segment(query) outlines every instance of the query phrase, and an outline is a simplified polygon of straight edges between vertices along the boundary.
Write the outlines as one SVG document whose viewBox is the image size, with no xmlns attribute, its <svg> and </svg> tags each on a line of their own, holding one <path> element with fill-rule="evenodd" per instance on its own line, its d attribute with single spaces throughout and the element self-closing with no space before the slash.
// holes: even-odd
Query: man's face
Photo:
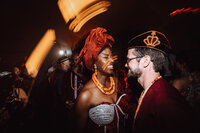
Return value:
<svg viewBox="0 0 200 133">
<path fill-rule="evenodd" d="M 14 67 L 14 73 L 17 75 L 21 74 L 20 73 L 20 71 L 18 67 Z"/>
<path fill-rule="evenodd" d="M 141 76 L 142 72 L 140 68 L 139 67 L 140 62 L 136 59 L 140 58 L 135 55 L 134 54 L 135 50 L 133 49 L 129 49 L 128 52 L 127 57 L 127 61 L 125 65 L 126 68 L 127 66 L 128 70 L 128 75 L 127 73 L 128 77 L 131 77 L 132 76 L 137 78 Z"/>
<path fill-rule="evenodd" d="M 66 70 L 68 70 L 68 69 L 70 66 L 70 60 L 67 60 L 61 63 L 61 67 Z"/>
</svg>

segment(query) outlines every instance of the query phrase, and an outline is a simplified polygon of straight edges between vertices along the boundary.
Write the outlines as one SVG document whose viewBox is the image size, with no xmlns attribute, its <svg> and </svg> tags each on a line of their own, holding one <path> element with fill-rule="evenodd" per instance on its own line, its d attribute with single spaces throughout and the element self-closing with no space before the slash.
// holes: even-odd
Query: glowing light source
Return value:
<svg viewBox="0 0 200 133">
<path fill-rule="evenodd" d="M 64 19 L 65 19 L 65 21 L 67 24 L 69 20 L 74 18 L 77 14 L 87 6 L 91 4 L 96 1 L 98 0 L 58 0 L 58 3 L 57 3 L 60 10 Z"/>
<path fill-rule="evenodd" d="M 55 35 L 55 31 L 53 29 L 49 29 L 49 31 L 48 29 L 42 38 L 36 46 L 32 52 L 30 56 L 26 62 L 25 64 L 28 74 L 32 76 L 34 78 L 36 77 L 39 70 L 45 58 L 50 50 L 54 44 L 55 39 L 56 39 Z"/>
<path fill-rule="evenodd" d="M 101 1 L 103 2 L 100 2 L 92 6 L 91 6 L 87 9 L 82 12 L 76 16 L 76 17 L 71 23 L 69 26 L 69 29 L 75 32 L 78 32 L 84 24 L 92 18 L 108 10 L 108 9 L 106 8 L 110 6 L 110 2 L 106 1 Z"/>
<path fill-rule="evenodd" d="M 71 49 L 62 50 L 64 49 L 60 50 L 59 51 L 59 55 L 61 56 L 65 55 L 66 56 L 71 56 L 72 54 L 72 53 Z"/>
<path fill-rule="evenodd" d="M 58 2 L 58 6 L 66 23 L 70 22 L 68 21 L 74 19 L 71 23 L 69 27 L 69 31 L 70 30 L 74 32 L 78 32 L 84 24 L 92 18 L 108 10 L 108 7 L 112 4 L 108 1 L 90 0 L 59 0 Z"/>
<path fill-rule="evenodd" d="M 60 50 L 59 53 L 59 55 L 64 55 L 65 51 L 64 53 L 64 50 Z"/>
<path fill-rule="evenodd" d="M 72 55 L 72 51 L 73 50 L 69 49 L 66 51 L 67 53 L 66 52 L 67 56 L 71 56 Z"/>
<path fill-rule="evenodd" d="M 170 16 L 174 16 L 178 14 L 186 13 L 193 12 L 191 13 L 196 13 L 200 11 L 200 8 L 198 8 L 192 9 L 190 6 L 189 8 L 185 8 L 179 9 L 176 10 L 171 13 L 170 12 Z"/>
</svg>

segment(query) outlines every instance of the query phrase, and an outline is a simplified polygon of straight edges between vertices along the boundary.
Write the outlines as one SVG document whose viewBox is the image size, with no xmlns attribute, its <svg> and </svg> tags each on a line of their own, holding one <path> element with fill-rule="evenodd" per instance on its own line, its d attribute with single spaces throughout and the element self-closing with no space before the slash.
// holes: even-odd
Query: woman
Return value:
<svg viewBox="0 0 200 133">
<path fill-rule="evenodd" d="M 111 132 L 115 133 L 120 132 L 125 132 L 124 122 L 127 116 L 128 106 L 128 101 L 130 98 L 124 91 L 126 87 L 123 86 L 121 82 L 114 77 L 113 64 L 117 57 L 112 55 L 112 50 L 111 52 L 112 45 L 114 42 L 114 38 L 107 33 L 106 29 L 98 27 L 98 28 L 91 30 L 91 31 L 86 40 L 83 48 L 80 53 L 79 58 L 77 62 L 82 64 L 88 69 L 93 71 L 92 79 L 87 82 L 78 97 L 75 109 L 76 113 L 76 126 L 75 128 L 77 132 L 91 133 L 102 132 L 100 133 L 107 132 Z"/>
</svg>

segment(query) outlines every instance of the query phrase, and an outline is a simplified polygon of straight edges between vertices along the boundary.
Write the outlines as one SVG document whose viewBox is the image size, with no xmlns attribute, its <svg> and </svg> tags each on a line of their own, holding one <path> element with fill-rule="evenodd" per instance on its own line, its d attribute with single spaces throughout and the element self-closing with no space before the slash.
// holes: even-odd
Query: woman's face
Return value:
<svg viewBox="0 0 200 133">
<path fill-rule="evenodd" d="M 105 74 L 112 74 L 113 72 L 113 64 L 114 60 L 113 58 L 111 49 L 108 47 L 106 48 L 98 55 L 96 63 L 95 63 L 97 67 L 97 70 Z"/>
</svg>

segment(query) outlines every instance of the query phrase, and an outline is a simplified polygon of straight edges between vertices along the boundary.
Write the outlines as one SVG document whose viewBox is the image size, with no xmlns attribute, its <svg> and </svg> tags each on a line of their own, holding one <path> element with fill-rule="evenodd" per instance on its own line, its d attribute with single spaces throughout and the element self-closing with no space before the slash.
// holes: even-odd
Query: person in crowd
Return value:
<svg viewBox="0 0 200 133">
<path fill-rule="evenodd" d="M 170 68 L 169 66 L 169 55 L 172 49 L 168 40 L 164 34 L 158 31 L 151 30 L 133 37 L 129 42 L 127 57 L 127 62 L 125 66 L 128 68 L 128 76 L 132 76 L 136 77 L 138 82 L 144 89 L 141 94 L 135 114 L 134 119 L 133 129 L 133 133 L 145 133 L 149 132 L 160 133 L 174 133 L 181 132 L 179 133 L 196 132 L 197 127 L 195 124 L 195 119 L 193 115 L 193 112 L 189 105 L 186 101 L 181 95 L 165 78 L 166 68 Z"/>
<path fill-rule="evenodd" d="M 187 91 L 187 93 L 185 97 L 186 99 L 190 104 L 195 111 L 196 113 L 196 115 L 199 121 L 200 119 L 200 112 L 199 114 L 200 110 L 200 72 L 198 71 L 192 71 L 190 74 L 191 79 L 192 79 L 190 83 L 189 87 Z M 199 123 L 200 121 L 198 122 Z"/>
<path fill-rule="evenodd" d="M 63 131 L 72 132 L 72 128 L 74 112 L 74 104 L 76 100 L 78 95 L 83 87 L 83 86 L 86 81 L 85 77 L 84 76 L 79 69 L 79 66 L 75 63 L 77 59 L 78 54 L 73 53 L 72 57 L 66 56 L 65 55 L 59 58 L 57 62 L 57 67 L 53 72 L 49 73 L 48 78 L 49 83 L 52 91 L 51 94 L 53 94 L 52 113 L 53 119 L 52 117 L 53 126 L 56 132 L 57 131 Z"/>
<path fill-rule="evenodd" d="M 50 78 L 51 73 L 54 72 L 54 71 L 57 67 L 58 63 L 57 65 L 57 60 L 53 60 L 52 63 L 52 65 L 48 68 L 47 73 L 47 77 Z M 49 78 L 48 80 L 50 80 Z"/>
<path fill-rule="evenodd" d="M 126 87 L 125 82 L 120 82 L 115 75 L 113 68 L 113 64 L 117 57 L 112 55 L 112 51 L 111 49 L 115 41 L 112 36 L 108 34 L 106 29 L 101 27 L 96 28 L 91 30 L 89 34 L 86 39 L 85 44 L 80 53 L 76 64 L 80 64 L 84 67 L 93 72 L 91 79 L 87 82 L 82 90 L 79 95 L 75 105 L 75 131 L 73 132 L 80 133 L 100 133 L 106 132 L 111 133 L 109 132 L 116 133 L 122 133 L 126 131 L 124 124 L 128 115 L 127 115 L 130 108 L 129 104 L 130 96 L 126 92 Z M 121 75 L 125 78 L 126 79 L 125 75 Z"/>
<path fill-rule="evenodd" d="M 76 64 L 77 60 L 79 56 L 79 53 L 73 53 L 72 56 L 72 66 L 71 81 L 71 86 L 74 91 L 74 98 L 77 99 L 77 98 L 84 86 L 89 80 L 87 76 L 84 75 L 87 73 L 84 73 L 83 67 L 78 64 Z"/>
<path fill-rule="evenodd" d="M 174 75 L 171 80 L 170 82 L 180 93 L 189 103 L 190 105 L 194 110 L 196 114 L 195 115 L 198 120 L 200 120 L 200 116 L 199 111 L 200 113 L 200 83 L 199 85 L 200 80 L 199 75 L 200 75 L 198 71 L 192 69 L 190 65 L 189 67 L 189 61 L 188 63 L 187 57 L 185 57 L 181 54 L 177 56 L 176 66 L 174 71 Z"/>
<path fill-rule="evenodd" d="M 73 107 L 74 103 L 74 93 L 72 88 L 71 90 L 71 85 L 70 81 L 71 75 L 71 58 L 67 56 L 63 56 L 59 58 L 57 62 L 58 64 L 58 68 L 54 68 L 56 69 L 49 75 L 48 80 L 50 85 L 52 97 L 52 120 L 51 119 L 52 123 L 53 130 L 58 131 L 64 131 L 66 132 L 70 127 L 70 113 L 72 112 L 71 109 Z"/>
<path fill-rule="evenodd" d="M 170 81 L 170 82 L 181 94 L 183 96 L 186 98 L 189 92 L 190 82 L 191 84 L 192 80 L 191 73 L 187 64 L 186 61 L 182 60 L 177 54 L 176 60 L 176 64 L 174 69 L 173 72 L 174 73 L 171 80 Z"/>
<path fill-rule="evenodd" d="M 0 125 L 1 130 L 0 131 L 3 133 L 9 133 L 14 131 L 14 129 L 17 131 L 24 129 L 24 128 L 26 124 L 27 114 L 26 116 L 28 101 L 29 103 L 28 90 L 29 89 L 27 86 L 25 82 L 27 80 L 25 76 L 22 73 L 23 70 L 20 70 L 19 67 L 15 66 L 11 72 L 4 73 L 0 80 L 1 82 L 1 91 L 5 91 L 2 93 L 2 98 L 0 106 Z"/>
<path fill-rule="evenodd" d="M 23 107 L 24 109 L 27 105 L 29 101 L 28 91 L 29 91 L 31 83 L 31 81 L 28 75 L 23 72 L 26 70 L 20 70 L 19 67 L 15 66 L 13 69 L 13 74 L 14 74 L 13 78 L 14 84 L 13 84 L 16 92 L 15 92 L 17 96 L 17 97 L 13 100 L 18 101 L 23 103 Z"/>
</svg>

